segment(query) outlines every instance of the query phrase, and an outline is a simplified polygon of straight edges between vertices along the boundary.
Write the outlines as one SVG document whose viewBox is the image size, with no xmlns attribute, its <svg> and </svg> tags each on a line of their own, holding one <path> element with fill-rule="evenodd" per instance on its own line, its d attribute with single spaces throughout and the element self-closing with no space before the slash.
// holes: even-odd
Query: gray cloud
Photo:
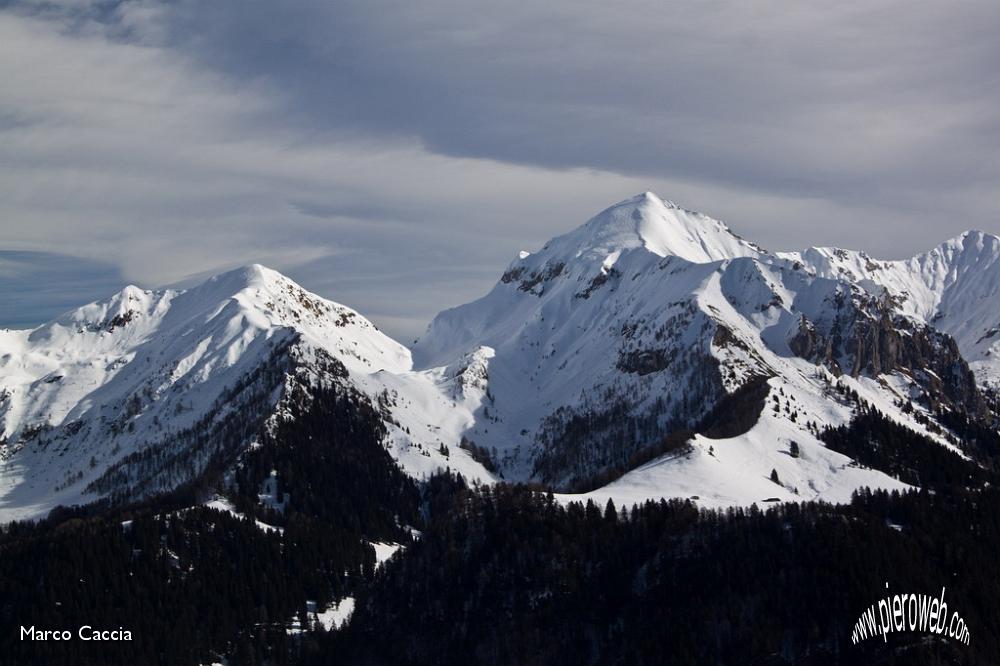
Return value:
<svg viewBox="0 0 1000 666">
<path fill-rule="evenodd" d="M 930 179 L 941 188 L 995 182 L 996 173 L 984 172 L 982 158 L 1000 144 L 1000 124 L 989 88 L 1000 59 L 993 33 L 1000 9 L 991 2 L 915 6 L 910 2 L 782 3 L 771 2 L 675 3 L 644 2 L 456 3 L 452 1 L 365 3 L 304 2 L 289 11 L 276 11 L 272 2 L 235 2 L 182 4 L 169 16 L 169 38 L 228 75 L 274 81 L 299 113 L 310 115 L 317 126 L 416 136 L 437 152 L 557 167 L 589 167 L 627 173 L 707 181 L 802 196 L 873 198 L 885 190 L 924 189 Z"/>
<path fill-rule="evenodd" d="M 645 2 L 458 3 L 453 0 L 277 3 L 256 0 L 92 2 L 8 2 L 0 12 L 0 247 L 71 254 L 118 265 L 128 280 L 156 285 L 250 261 L 272 264 L 312 288 L 369 314 L 392 333 L 411 338 L 434 311 L 482 292 L 519 248 L 533 248 L 612 202 L 647 188 L 725 220 L 743 235 L 779 250 L 821 243 L 860 247 L 891 258 L 913 253 L 972 226 L 997 231 L 1000 124 L 995 76 L 1000 55 L 993 33 L 1000 7 L 987 1 L 945 5 L 903 3 Z"/>
<path fill-rule="evenodd" d="M 1 326 L 12 328 L 30 328 L 50 320 L 71 309 L 119 291 L 126 283 L 115 265 L 48 253 L 0 251 L 0 312 L 2 316 Z"/>
</svg>

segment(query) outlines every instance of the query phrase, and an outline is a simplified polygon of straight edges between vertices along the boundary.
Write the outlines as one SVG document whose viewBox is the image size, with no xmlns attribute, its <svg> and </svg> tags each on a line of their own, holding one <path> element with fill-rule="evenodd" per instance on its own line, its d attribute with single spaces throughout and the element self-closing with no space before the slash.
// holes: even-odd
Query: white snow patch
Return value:
<svg viewBox="0 0 1000 666">
<path fill-rule="evenodd" d="M 370 542 L 375 551 L 376 561 L 376 567 L 380 566 L 394 555 L 394 554 L 405 547 L 400 544 L 380 542 Z"/>
<path fill-rule="evenodd" d="M 355 601 L 354 597 L 345 597 L 325 610 L 316 614 L 316 619 L 323 628 L 328 631 L 341 628 L 349 619 L 353 613 L 355 606 Z"/>
<path fill-rule="evenodd" d="M 247 519 L 245 515 L 236 511 L 234 506 L 231 501 L 223 497 L 217 497 L 204 504 L 205 507 L 210 508 L 228 513 L 241 520 Z M 268 532 L 275 532 L 279 534 L 283 533 L 283 528 L 266 524 L 259 520 L 254 519 L 254 522 L 259 529 Z"/>
</svg>

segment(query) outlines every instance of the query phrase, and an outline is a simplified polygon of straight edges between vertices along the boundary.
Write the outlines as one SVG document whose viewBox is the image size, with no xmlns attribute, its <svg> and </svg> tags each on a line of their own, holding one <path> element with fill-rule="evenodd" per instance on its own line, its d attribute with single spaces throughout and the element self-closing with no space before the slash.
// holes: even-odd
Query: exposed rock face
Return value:
<svg viewBox="0 0 1000 666">
<path fill-rule="evenodd" d="M 633 373 L 641 376 L 667 369 L 675 356 L 675 350 L 663 348 L 659 349 L 636 350 L 625 352 L 620 352 L 616 367 L 624 372 Z"/>
<path fill-rule="evenodd" d="M 504 273 L 501 278 L 502 283 L 507 284 L 519 280 L 518 290 L 540 296 L 542 290 L 536 289 L 538 285 L 554 279 L 560 276 L 565 268 L 565 262 L 555 262 L 546 265 L 541 269 L 529 272 L 523 267 L 513 268 Z"/>
<path fill-rule="evenodd" d="M 952 337 L 931 327 L 894 313 L 888 301 L 856 296 L 850 303 L 845 303 L 826 330 L 802 315 L 796 332 L 789 341 L 789 346 L 796 355 L 827 367 L 836 375 L 846 373 L 853 377 L 864 375 L 871 377 L 901 371 L 913 378 L 924 390 L 923 399 L 933 408 L 958 406 L 973 416 L 982 417 L 987 415 L 987 406 L 976 384 L 975 378 Z"/>
<path fill-rule="evenodd" d="M 842 374 L 840 368 L 834 359 L 832 347 L 832 340 L 818 333 L 814 324 L 804 315 L 800 315 L 798 330 L 789 341 L 789 346 L 793 353 L 800 357 L 826 366 L 836 375 Z"/>
<path fill-rule="evenodd" d="M 614 267 L 606 268 L 602 266 L 601 271 L 592 279 L 587 287 L 584 291 L 575 294 L 575 298 L 588 299 L 597 290 L 607 283 L 612 278 L 621 278 L 620 273 Z"/>
</svg>

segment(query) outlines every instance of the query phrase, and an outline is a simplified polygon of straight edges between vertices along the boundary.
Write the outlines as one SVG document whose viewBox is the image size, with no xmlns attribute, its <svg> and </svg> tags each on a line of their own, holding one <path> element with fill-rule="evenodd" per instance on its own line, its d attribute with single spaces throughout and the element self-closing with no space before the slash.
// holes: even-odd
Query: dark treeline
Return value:
<svg viewBox="0 0 1000 666">
<path fill-rule="evenodd" d="M 709 512 L 687 502 L 651 502 L 633 508 L 557 503 L 551 495 L 515 486 L 470 489 L 458 478 L 442 474 L 425 486 L 423 536 L 376 573 L 373 553 L 357 534 L 302 515 L 288 517 L 284 534 L 262 530 L 252 522 L 203 508 L 162 516 L 144 512 L 126 526 L 109 517 L 70 518 L 55 524 L 8 526 L 0 539 L 0 622 L 9 631 L 27 621 L 39 628 L 126 627 L 134 633 L 133 644 L 22 643 L 7 630 L 0 638 L 0 663 L 204 664 L 225 654 L 233 664 L 916 664 L 994 664 L 1000 645 L 995 555 L 1000 547 L 1000 490 L 859 494 L 849 506 L 806 504 Z M 913 634 L 850 644 L 851 626 L 868 606 L 890 593 L 939 593 L 940 587 L 971 629 L 970 646 Z M 349 593 L 359 597 L 354 617 L 344 632 L 286 635 L 288 620 L 303 615 L 306 598 L 322 604 Z"/>
<path fill-rule="evenodd" d="M 401 558 L 383 571 L 361 597 L 348 630 L 322 638 L 322 649 L 308 657 L 315 663 L 388 664 L 909 664 L 996 664 L 1000 648 L 1000 585 L 995 564 L 1000 542 L 1000 491 L 994 489 L 952 494 L 860 493 L 850 505 L 787 504 L 763 512 L 754 507 L 713 513 L 681 501 L 649 503 L 628 510 L 576 504 L 565 507 L 544 494 L 507 486 L 470 490 L 439 482 L 448 498 L 436 497 L 439 508 L 422 538 Z M 959 612 L 971 629 L 971 645 L 909 633 L 851 644 L 852 625 L 866 608 L 891 593 L 939 593 L 944 586 L 949 608 Z"/>
<path fill-rule="evenodd" d="M 399 469 L 382 444 L 385 428 L 380 416 L 363 395 L 337 386 L 296 391 L 286 402 L 287 416 L 273 429 L 262 433 L 259 446 L 238 466 L 234 491 L 238 511 L 256 515 L 268 524 L 282 525 L 295 516 L 307 516 L 375 540 L 408 541 L 409 533 L 403 526 L 417 524 L 420 498 L 416 483 Z M 277 501 L 289 499 L 288 509 L 279 513 L 258 501 L 262 486 L 273 473 L 276 480 Z"/>
<path fill-rule="evenodd" d="M 735 437 L 748 431 L 757 421 L 765 405 L 768 394 L 767 376 L 755 376 L 732 393 L 722 397 L 696 427 L 678 429 L 661 436 L 656 441 L 632 452 L 627 458 L 617 460 L 599 472 L 568 484 L 561 490 L 574 493 L 585 493 L 605 486 L 616 480 L 629 471 L 666 454 L 682 455 L 690 450 L 690 440 L 696 432 L 715 439 Z"/>
<path fill-rule="evenodd" d="M 283 535 L 262 530 L 252 522 L 210 509 L 192 509 L 167 518 L 146 514 L 123 526 L 105 518 L 71 519 L 55 527 L 16 525 L 4 531 L 0 552 L 0 664 L 185 664 L 210 663 L 226 653 L 254 660 L 269 656 L 273 663 L 290 663 L 301 645 L 288 642 L 284 625 L 301 611 L 307 598 L 325 601 L 344 594 L 374 563 L 374 552 L 352 533 L 333 531 L 315 523 L 292 521 Z M 101 629 L 130 629 L 133 642 L 106 643 L 80 642 L 74 634 L 84 624 Z M 71 643 L 20 641 L 20 625 L 46 629 L 69 629 L 75 636 Z"/>
<path fill-rule="evenodd" d="M 990 478 L 990 474 L 976 462 L 963 458 L 943 445 L 891 420 L 880 412 L 862 403 L 854 419 L 847 425 L 822 431 L 820 438 L 829 448 L 844 454 L 863 465 L 877 469 L 906 483 L 926 488 L 940 488 L 946 486 L 977 486 Z M 991 438 L 981 435 L 979 441 L 990 443 L 998 438 L 994 430 Z M 985 428 L 966 423 L 965 428 L 978 427 L 981 432 L 987 432 Z M 991 462 L 986 458 L 978 458 L 985 463 Z"/>
<path fill-rule="evenodd" d="M 222 487 L 223 468 L 211 466 L 203 476 L 175 493 L 133 504 L 54 510 L 48 519 L 36 524 L 14 523 L 0 528 L 0 664 L 208 664 L 226 657 L 231 664 L 300 663 L 302 654 L 315 646 L 311 630 L 293 637 L 285 631 L 293 619 L 306 618 L 307 599 L 320 607 L 349 594 L 375 571 L 375 554 L 369 540 L 409 541 L 408 524 L 418 524 L 420 498 L 416 483 L 400 471 L 381 443 L 385 425 L 370 404 L 352 388 L 337 384 L 322 388 L 298 389 L 282 403 L 289 419 L 260 434 L 260 444 L 245 455 L 227 492 L 245 519 L 205 508 L 184 509 L 214 487 Z M 75 631 L 84 623 L 99 629 L 128 629 L 133 642 L 105 643 L 20 641 L 20 625 Z M 258 503 L 266 479 L 276 479 L 280 511 Z M 252 517 L 279 529 L 263 529 Z"/>
</svg>

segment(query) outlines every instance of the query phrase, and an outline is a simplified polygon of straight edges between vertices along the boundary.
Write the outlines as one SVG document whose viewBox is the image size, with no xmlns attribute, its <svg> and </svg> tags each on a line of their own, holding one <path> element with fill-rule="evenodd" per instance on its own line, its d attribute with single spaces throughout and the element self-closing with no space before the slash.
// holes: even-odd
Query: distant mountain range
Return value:
<svg viewBox="0 0 1000 666">
<path fill-rule="evenodd" d="M 404 472 L 419 480 L 445 468 L 485 483 L 501 480 L 538 482 L 567 497 L 630 502 L 663 497 L 692 498 L 707 507 L 812 499 L 846 501 L 859 486 L 898 489 L 920 484 L 903 452 L 889 466 L 832 444 L 828 434 L 873 411 L 956 459 L 975 465 L 980 455 L 973 432 L 996 431 L 995 396 L 1000 377 L 1000 238 L 970 231 L 908 261 L 882 261 L 860 252 L 828 248 L 772 253 L 732 233 L 723 223 L 646 193 L 616 204 L 534 253 L 521 252 L 482 299 L 440 313 L 412 350 L 389 338 L 356 311 L 308 292 L 277 272 L 255 264 L 217 276 L 192 289 L 151 291 L 128 287 L 109 299 L 83 306 L 31 331 L 0 330 L 0 521 L 41 517 L 57 505 L 147 498 L 195 481 L 208 470 L 232 470 L 263 436 L 296 416 L 311 388 L 334 386 L 350 392 L 378 414 L 384 425 L 384 447 Z"/>
</svg>

